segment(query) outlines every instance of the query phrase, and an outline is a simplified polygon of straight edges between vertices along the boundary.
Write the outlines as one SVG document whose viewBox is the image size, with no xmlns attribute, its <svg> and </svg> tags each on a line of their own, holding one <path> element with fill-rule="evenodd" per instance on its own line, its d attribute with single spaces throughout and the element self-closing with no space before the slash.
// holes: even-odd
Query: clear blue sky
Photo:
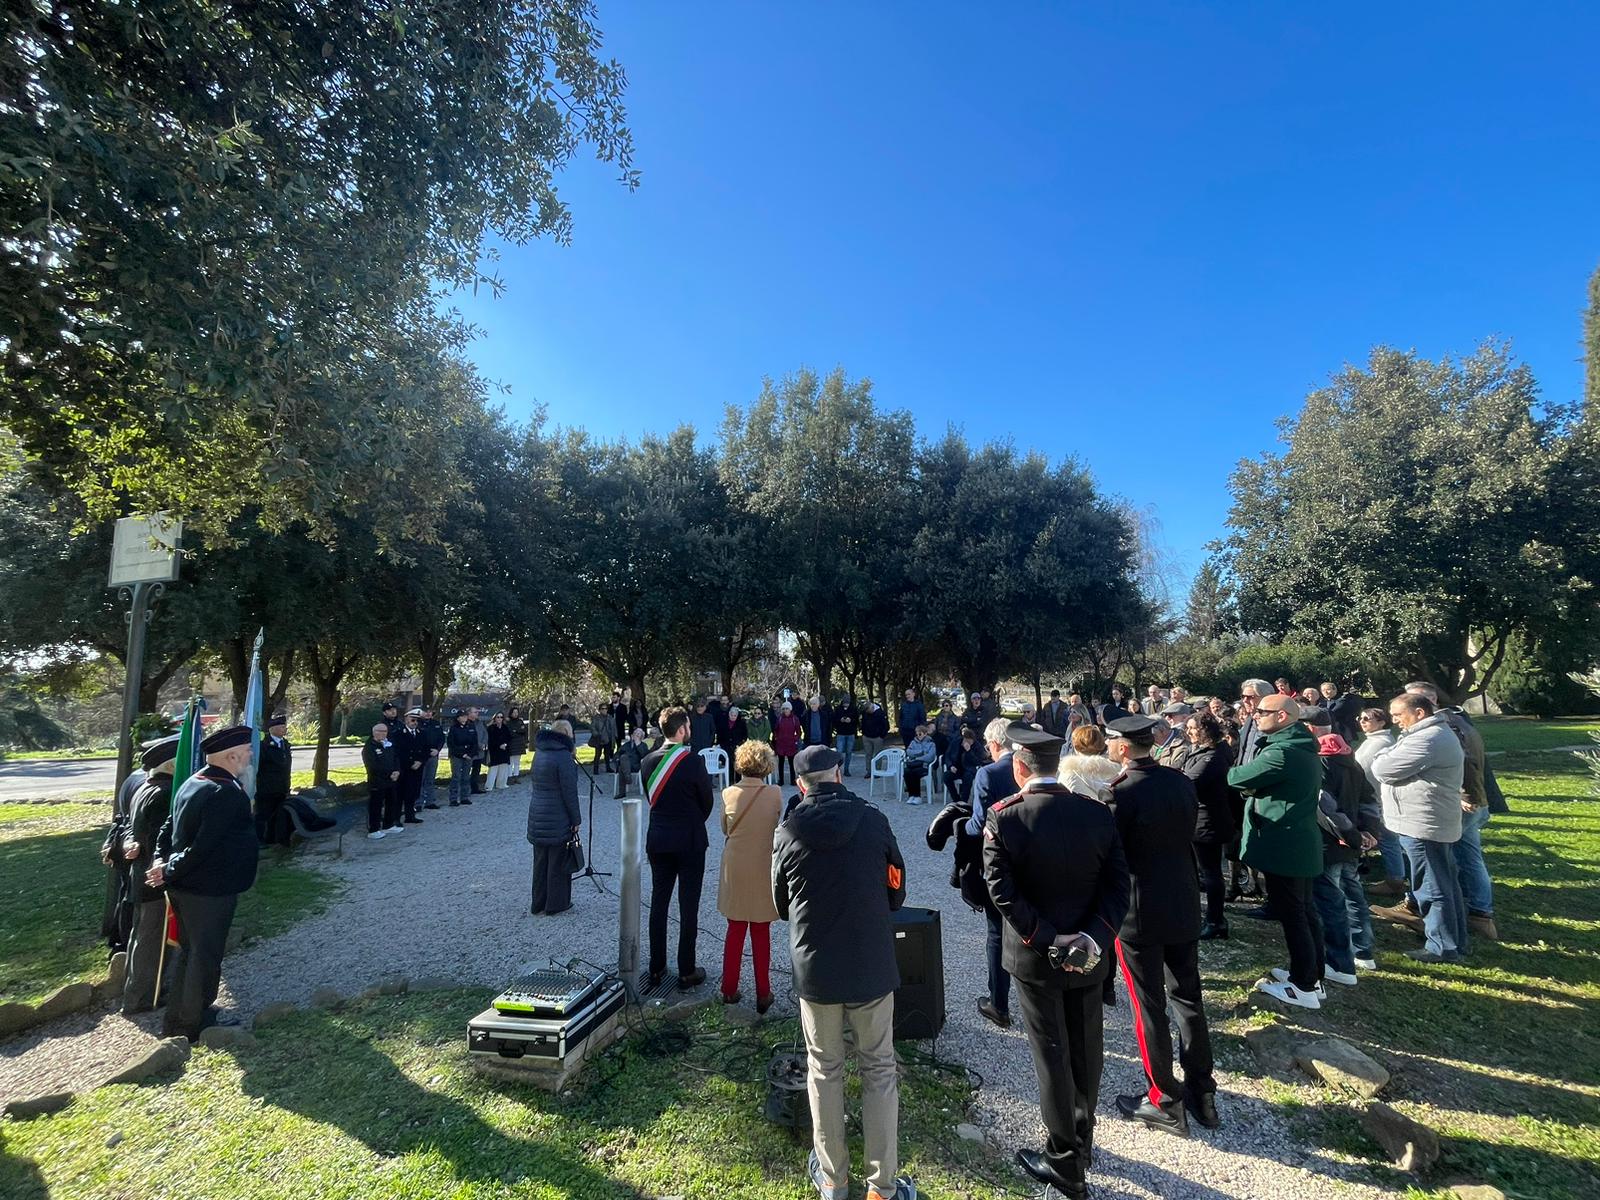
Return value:
<svg viewBox="0 0 1600 1200">
<path fill-rule="evenodd" d="M 606 167 L 585 159 L 562 179 L 577 222 L 572 246 L 507 247 L 499 269 L 510 290 L 502 299 L 468 298 L 463 311 L 486 332 L 472 352 L 516 416 L 542 401 L 554 421 L 617 437 L 691 422 L 711 438 L 725 405 L 752 399 L 762 379 L 808 365 L 872 378 L 881 405 L 912 409 L 925 436 L 958 424 L 972 440 L 1003 439 L 1087 462 L 1105 491 L 1154 509 L 1182 569 L 1193 571 L 1224 520 L 1231 466 L 1274 445 L 1274 421 L 1343 364 L 1386 342 L 1433 356 L 1469 351 L 1485 336 L 1508 336 L 1552 400 L 1574 400 L 1581 384 L 1580 316 L 1586 280 L 1600 254 L 1600 4 L 1427 3 L 1342 6 L 1319 15 L 1291 4 L 667 4 L 652 0 L 599 0 L 608 51 L 625 64 L 642 187 L 630 195 Z"/>
</svg>

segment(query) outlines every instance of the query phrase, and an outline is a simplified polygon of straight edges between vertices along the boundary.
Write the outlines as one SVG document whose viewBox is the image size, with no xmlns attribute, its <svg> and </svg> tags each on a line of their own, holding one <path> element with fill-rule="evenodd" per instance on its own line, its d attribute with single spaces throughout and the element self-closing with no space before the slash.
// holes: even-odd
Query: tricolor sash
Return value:
<svg viewBox="0 0 1600 1200">
<path fill-rule="evenodd" d="M 680 744 L 664 755 L 651 774 L 646 787 L 648 804 L 653 808 L 666 783 L 677 768 L 691 753 L 689 748 Z"/>
</svg>

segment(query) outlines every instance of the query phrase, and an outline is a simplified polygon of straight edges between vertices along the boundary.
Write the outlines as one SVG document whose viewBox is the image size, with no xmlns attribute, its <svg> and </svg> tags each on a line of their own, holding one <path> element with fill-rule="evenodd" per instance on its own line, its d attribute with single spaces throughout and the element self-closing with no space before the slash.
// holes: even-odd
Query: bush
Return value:
<svg viewBox="0 0 1600 1200">
<path fill-rule="evenodd" d="M 1183 675 L 1180 680 L 1192 693 L 1203 695 L 1219 695 L 1230 699 L 1237 696 L 1244 679 L 1257 678 L 1273 681 L 1280 677 L 1286 678 L 1298 689 L 1332 680 L 1358 691 L 1382 694 L 1398 689 L 1400 682 L 1384 672 L 1376 671 L 1353 651 L 1339 648 L 1326 652 L 1303 644 L 1283 643 L 1278 645 L 1248 644 L 1229 654 L 1210 674 Z"/>
<path fill-rule="evenodd" d="M 1580 650 L 1570 649 L 1555 638 L 1531 644 L 1519 637 L 1512 640 L 1501 668 L 1492 681 L 1491 694 L 1503 711 L 1546 718 L 1565 715 L 1586 715 L 1600 712 L 1600 699 L 1570 677 L 1569 672 L 1585 670 L 1593 665 Z"/>
</svg>

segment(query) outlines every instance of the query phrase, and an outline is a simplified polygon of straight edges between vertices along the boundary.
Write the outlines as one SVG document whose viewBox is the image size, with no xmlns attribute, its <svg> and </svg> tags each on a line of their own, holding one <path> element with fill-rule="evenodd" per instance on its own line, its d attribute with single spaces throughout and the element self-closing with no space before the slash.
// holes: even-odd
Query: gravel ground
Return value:
<svg viewBox="0 0 1600 1200">
<path fill-rule="evenodd" d="M 305 1003 L 319 986 L 353 994 L 387 976 L 444 976 L 485 987 L 485 998 L 522 968 L 580 956 L 606 967 L 617 961 L 617 878 L 574 883 L 574 908 L 553 918 L 528 915 L 530 849 L 525 841 L 526 784 L 458 809 L 427 812 L 425 824 L 375 843 L 347 833 L 339 856 L 309 858 L 344 881 L 346 893 L 328 912 L 309 918 L 281 937 L 236 951 L 225 964 L 223 1003 L 247 1015 L 276 1000 Z M 1181 1140 L 1120 1121 L 1109 1109 L 1116 1094 L 1143 1091 L 1143 1080 L 1124 993 L 1117 1008 L 1106 1011 L 1106 1057 L 1093 1173 L 1098 1195 L 1158 1200 L 1299 1196 L 1312 1189 L 1343 1196 L 1380 1196 L 1383 1190 L 1348 1181 L 1346 1165 L 1298 1146 L 1250 1079 L 1218 1071 L 1223 1129 Z M 935 1048 L 940 1056 L 965 1063 L 982 1075 L 977 1114 L 1009 1156 L 1014 1147 L 1037 1145 L 1042 1136 L 1032 1064 L 1022 1032 L 996 1030 L 975 1013 L 974 1002 L 985 991 L 984 924 L 948 886 L 949 858 L 927 850 L 922 834 L 933 809 L 883 801 L 907 862 L 908 904 L 942 910 L 948 1020 Z M 700 960 L 709 972 L 708 995 L 719 971 L 723 920 L 717 913 L 715 877 L 722 839 L 714 819 L 701 912 Z M 617 871 L 620 824 L 609 776 L 601 776 L 602 793 L 594 803 L 593 863 L 598 870 Z M 774 930 L 773 970 L 788 972 L 787 936 Z M 781 980 L 775 981 L 779 1014 L 793 1007 Z M 79 1028 L 74 1048 L 95 1034 Z M 744 995 L 754 995 L 747 962 Z"/>
<path fill-rule="evenodd" d="M 152 1012 L 130 1020 L 119 1012 L 103 1010 L 77 1013 L 27 1031 L 0 1045 L 0 1102 L 70 1091 L 76 1094 L 94 1088 L 155 1047 L 161 1015 Z"/>
</svg>

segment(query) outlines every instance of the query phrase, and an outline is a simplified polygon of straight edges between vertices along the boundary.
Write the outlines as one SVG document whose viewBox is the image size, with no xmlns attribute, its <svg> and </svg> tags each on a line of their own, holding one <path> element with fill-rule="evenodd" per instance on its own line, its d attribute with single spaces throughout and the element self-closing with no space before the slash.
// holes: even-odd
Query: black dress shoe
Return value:
<svg viewBox="0 0 1600 1200">
<path fill-rule="evenodd" d="M 1204 925 L 1200 933 L 1199 940 L 1227 940 L 1229 936 L 1228 927 L 1224 924 Z"/>
<path fill-rule="evenodd" d="M 696 968 L 687 975 L 680 975 L 678 985 L 680 990 L 689 990 L 703 983 L 707 977 L 704 968 Z"/>
<path fill-rule="evenodd" d="M 422 819 L 414 816 L 404 818 L 404 824 L 417 824 L 424 823 Z"/>
<path fill-rule="evenodd" d="M 1026 1173 L 1038 1181 L 1058 1189 L 1068 1196 L 1075 1197 L 1086 1195 L 1085 1185 L 1082 1180 L 1073 1180 L 1065 1177 L 1055 1171 L 1042 1151 L 1026 1149 L 1017 1149 L 1014 1160 Z"/>
<path fill-rule="evenodd" d="M 981 1015 L 995 1025 L 1001 1028 L 1009 1028 L 1012 1023 L 1008 1013 L 998 1009 L 989 997 L 985 997 L 978 1000 L 977 1009 Z"/>
<path fill-rule="evenodd" d="M 1267 905 L 1261 905 L 1244 911 L 1241 915 L 1250 919 L 1269 921 L 1278 919 Z"/>
<path fill-rule="evenodd" d="M 473 803 L 471 799 L 466 797 L 464 797 L 458 802 L 462 805 L 469 806 Z"/>
<path fill-rule="evenodd" d="M 1221 1126 L 1213 1092 L 1197 1095 L 1186 1093 L 1184 1097 L 1184 1106 L 1190 1116 L 1203 1127 L 1209 1129 L 1216 1129 Z"/>
<path fill-rule="evenodd" d="M 663 982 L 666 977 L 665 971 L 652 971 L 646 977 L 646 981 L 647 987 L 653 989 L 659 986 Z"/>
<path fill-rule="evenodd" d="M 1126 1119 L 1139 1121 L 1151 1128 L 1185 1138 L 1190 1136 L 1186 1113 L 1181 1103 L 1165 1107 L 1152 1103 L 1147 1095 L 1121 1095 L 1116 1098 L 1115 1106 L 1119 1114 Z"/>
</svg>

